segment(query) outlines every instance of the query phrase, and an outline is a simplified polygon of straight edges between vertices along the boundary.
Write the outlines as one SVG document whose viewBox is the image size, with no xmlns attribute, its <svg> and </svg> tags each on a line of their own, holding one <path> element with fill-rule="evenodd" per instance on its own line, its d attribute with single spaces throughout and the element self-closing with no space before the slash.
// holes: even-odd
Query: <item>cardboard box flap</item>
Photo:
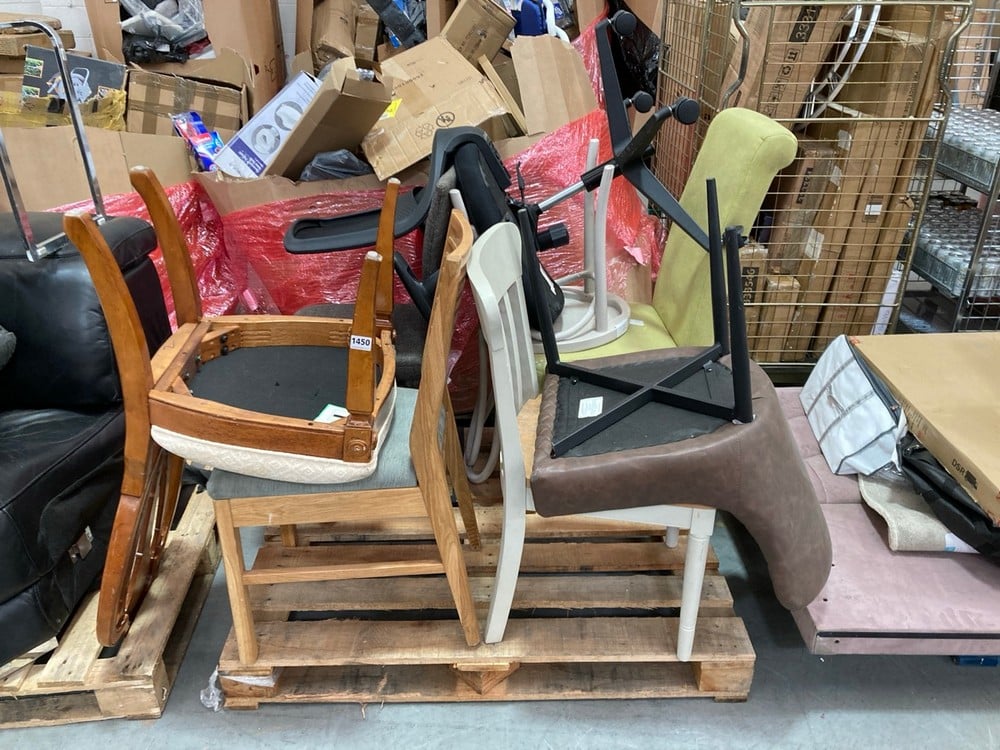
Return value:
<svg viewBox="0 0 1000 750">
<path fill-rule="evenodd" d="M 493 85 L 442 37 L 437 37 L 391 57 L 382 64 L 383 80 L 391 81 L 393 88 L 393 101 L 362 141 L 363 151 L 380 179 L 386 179 L 431 154 L 434 132 L 440 128 L 463 126 L 481 126 L 492 118 L 507 115 L 507 109 Z"/>
<path fill-rule="evenodd" d="M 252 86 L 253 79 L 248 64 L 234 49 L 220 49 L 216 57 L 202 60 L 195 60 L 188 62 L 180 71 L 168 71 L 162 74 L 180 76 L 210 83 L 220 83 L 236 88 L 247 86 Z M 132 68 L 140 68 L 133 64 Z"/>
<path fill-rule="evenodd" d="M 353 58 L 343 58 L 334 62 L 328 75 L 323 80 L 319 90 L 286 141 L 282 149 L 266 170 L 264 174 L 280 174 L 296 180 L 303 169 L 316 154 L 343 149 L 355 149 L 386 109 L 391 100 L 390 92 L 382 82 L 363 80 L 358 72 Z"/>
<path fill-rule="evenodd" d="M 597 102 L 581 56 L 574 47 L 554 37 L 547 36 L 518 36 L 513 43 L 511 53 L 516 72 L 528 130 L 527 134 L 548 133 L 589 113 L 597 107 Z"/>
<path fill-rule="evenodd" d="M 45 128 L 4 128 L 14 173 L 27 210 L 44 210 L 91 198 L 74 129 L 69 125 Z M 191 165 L 186 146 L 180 138 L 132 133 L 87 127 L 86 133 L 102 193 L 109 195 L 133 191 L 128 176 L 128 169 L 139 164 L 152 168 L 164 185 L 172 185 L 189 180 Z"/>
</svg>

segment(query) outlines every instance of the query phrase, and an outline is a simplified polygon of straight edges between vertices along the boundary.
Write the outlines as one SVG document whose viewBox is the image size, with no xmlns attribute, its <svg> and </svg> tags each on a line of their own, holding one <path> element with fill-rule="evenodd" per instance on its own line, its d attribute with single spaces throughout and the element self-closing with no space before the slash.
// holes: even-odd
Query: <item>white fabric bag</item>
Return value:
<svg viewBox="0 0 1000 750">
<path fill-rule="evenodd" d="M 831 471 L 837 474 L 872 474 L 890 463 L 899 469 L 898 443 L 907 431 L 906 419 L 898 403 L 851 345 L 845 335 L 835 338 L 821 356 L 800 393 L 800 399 L 809 423 Z"/>
</svg>

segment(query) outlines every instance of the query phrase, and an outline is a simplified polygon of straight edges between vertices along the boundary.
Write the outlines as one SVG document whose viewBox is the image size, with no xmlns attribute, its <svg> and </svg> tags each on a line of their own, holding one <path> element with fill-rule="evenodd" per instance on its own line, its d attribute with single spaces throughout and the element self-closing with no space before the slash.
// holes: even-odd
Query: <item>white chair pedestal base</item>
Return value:
<svg viewBox="0 0 1000 750">
<path fill-rule="evenodd" d="M 598 328 L 594 308 L 594 301 L 586 296 L 572 294 L 564 288 L 566 295 L 563 309 L 554 326 L 560 352 L 573 352 L 585 350 L 605 345 L 614 341 L 626 333 L 629 326 L 630 307 L 628 302 L 616 295 L 610 293 L 606 294 L 605 325 Z M 533 348 L 536 354 L 544 354 L 541 342 L 533 340 Z"/>
</svg>

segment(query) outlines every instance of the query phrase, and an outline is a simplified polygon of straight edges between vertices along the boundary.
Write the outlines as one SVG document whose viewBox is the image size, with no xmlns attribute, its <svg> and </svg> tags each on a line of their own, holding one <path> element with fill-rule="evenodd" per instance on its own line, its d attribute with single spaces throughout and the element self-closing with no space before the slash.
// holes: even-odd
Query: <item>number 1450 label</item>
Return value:
<svg viewBox="0 0 1000 750">
<path fill-rule="evenodd" d="M 350 348 L 354 350 L 370 351 L 372 348 L 372 338 L 365 336 L 351 335 L 350 340 Z"/>
</svg>

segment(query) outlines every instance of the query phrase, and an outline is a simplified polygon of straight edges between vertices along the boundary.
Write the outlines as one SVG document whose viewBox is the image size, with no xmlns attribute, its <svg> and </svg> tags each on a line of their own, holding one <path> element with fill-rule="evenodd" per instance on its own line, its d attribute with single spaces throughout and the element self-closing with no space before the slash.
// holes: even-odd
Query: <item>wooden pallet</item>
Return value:
<svg viewBox="0 0 1000 750">
<path fill-rule="evenodd" d="M 747 699 L 756 658 L 742 620 L 733 614 L 732 596 L 712 553 L 706 575 L 692 661 L 680 664 L 675 655 L 685 536 L 674 550 L 663 545 L 661 528 L 583 518 L 543 519 L 531 516 L 513 614 L 502 643 L 466 648 L 444 578 L 431 577 L 264 586 L 252 588 L 261 655 L 252 669 L 240 665 L 232 632 L 219 659 L 220 681 L 227 708 L 256 708 L 262 703 L 482 701 L 672 697 L 709 697 L 727 702 Z M 257 558 L 272 564 L 304 555 L 316 560 L 358 559 L 391 545 L 430 544 L 428 524 L 415 521 L 300 529 L 300 539 L 319 543 L 309 548 L 283 548 L 276 536 L 267 536 Z M 496 557 L 500 507 L 478 508 L 484 543 L 481 551 L 465 551 L 474 597 L 485 615 Z"/>
<path fill-rule="evenodd" d="M 161 715 L 211 585 L 220 554 L 214 532 L 214 512 L 207 494 L 194 494 L 176 528 L 170 532 L 160 570 L 128 634 L 113 654 L 100 646 L 95 635 L 97 600 L 96 593 L 86 598 L 45 663 L 32 664 L 0 680 L 0 728 L 52 725 L 116 718 L 156 718 Z"/>
</svg>

